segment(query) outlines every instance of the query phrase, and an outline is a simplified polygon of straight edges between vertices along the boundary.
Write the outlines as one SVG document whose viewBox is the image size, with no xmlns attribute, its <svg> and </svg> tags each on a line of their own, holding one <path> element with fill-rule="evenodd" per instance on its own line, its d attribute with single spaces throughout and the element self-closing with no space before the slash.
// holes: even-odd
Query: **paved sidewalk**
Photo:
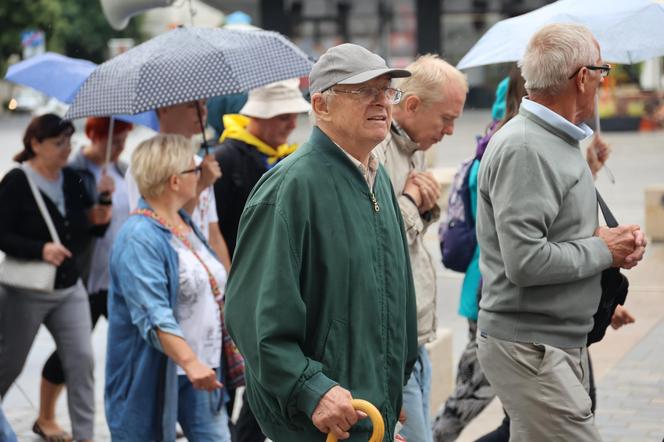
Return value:
<svg viewBox="0 0 664 442">
<path fill-rule="evenodd" d="M 664 320 L 661 320 L 639 344 L 628 352 L 620 362 L 603 377 L 598 387 L 598 402 L 599 406 L 596 421 L 605 442 L 625 442 L 630 441 L 639 442 L 664 440 L 664 353 L 662 347 L 664 340 Z"/>
</svg>

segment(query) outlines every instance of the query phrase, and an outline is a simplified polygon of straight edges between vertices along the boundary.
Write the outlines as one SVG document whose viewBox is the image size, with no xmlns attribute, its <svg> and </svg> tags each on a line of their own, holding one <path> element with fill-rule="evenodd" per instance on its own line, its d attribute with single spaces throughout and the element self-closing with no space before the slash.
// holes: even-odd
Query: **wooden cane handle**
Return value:
<svg viewBox="0 0 664 442">
<path fill-rule="evenodd" d="M 367 414 L 371 421 L 373 426 L 373 432 L 368 442 L 382 442 L 383 440 L 385 428 L 384 425 L 383 417 L 375 406 L 366 400 L 358 399 L 353 399 L 352 404 L 354 408 Z M 337 442 L 337 438 L 331 433 L 329 433 L 326 442 Z"/>
</svg>

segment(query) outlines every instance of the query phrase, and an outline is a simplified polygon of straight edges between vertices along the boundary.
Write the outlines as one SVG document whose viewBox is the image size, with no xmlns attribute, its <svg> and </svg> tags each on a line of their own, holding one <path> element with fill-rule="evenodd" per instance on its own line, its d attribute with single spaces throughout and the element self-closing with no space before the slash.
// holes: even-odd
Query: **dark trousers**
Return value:
<svg viewBox="0 0 664 442">
<path fill-rule="evenodd" d="M 250 408 L 245 394 L 243 398 L 243 404 L 236 422 L 231 432 L 232 442 L 264 442 L 266 438 L 261 429 Z"/>
<path fill-rule="evenodd" d="M 54 351 L 44 365 L 42 373 L 43 378 L 53 384 L 60 385 L 65 383 L 65 378 L 64 373 L 60 359 L 56 351 Z M 89 296 L 88 299 L 90 308 L 92 328 L 93 330 L 100 316 L 108 318 L 107 305 L 107 291 L 103 290 Z"/>
</svg>

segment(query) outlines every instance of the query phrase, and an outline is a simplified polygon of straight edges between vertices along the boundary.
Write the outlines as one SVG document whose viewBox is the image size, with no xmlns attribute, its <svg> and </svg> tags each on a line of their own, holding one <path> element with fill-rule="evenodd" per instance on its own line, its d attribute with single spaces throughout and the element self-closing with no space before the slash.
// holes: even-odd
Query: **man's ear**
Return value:
<svg viewBox="0 0 664 442">
<path fill-rule="evenodd" d="M 590 82 L 590 75 L 589 77 L 590 70 L 584 67 L 582 67 L 580 71 L 575 78 L 576 85 L 579 91 L 582 93 L 586 92 L 588 85 L 589 80 Z"/>
<path fill-rule="evenodd" d="M 407 112 L 412 113 L 416 113 L 420 108 L 423 105 L 422 101 L 418 96 L 414 95 L 409 95 L 406 99 L 404 103 L 404 108 Z"/>
<path fill-rule="evenodd" d="M 313 111 L 317 118 L 324 121 L 330 120 L 329 119 L 330 112 L 327 98 L 322 94 L 322 93 L 318 92 L 311 95 L 311 102 Z"/>
</svg>

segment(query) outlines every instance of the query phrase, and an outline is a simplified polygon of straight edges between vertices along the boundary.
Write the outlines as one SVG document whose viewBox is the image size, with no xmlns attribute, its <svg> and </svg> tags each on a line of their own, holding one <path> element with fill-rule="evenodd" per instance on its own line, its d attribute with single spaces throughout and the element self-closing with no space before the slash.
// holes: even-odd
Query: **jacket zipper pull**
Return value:
<svg viewBox="0 0 664 442">
<path fill-rule="evenodd" d="M 378 203 L 374 193 L 372 191 L 370 194 L 373 207 L 373 208 L 375 212 L 379 212 L 380 211 L 380 207 Z"/>
</svg>

